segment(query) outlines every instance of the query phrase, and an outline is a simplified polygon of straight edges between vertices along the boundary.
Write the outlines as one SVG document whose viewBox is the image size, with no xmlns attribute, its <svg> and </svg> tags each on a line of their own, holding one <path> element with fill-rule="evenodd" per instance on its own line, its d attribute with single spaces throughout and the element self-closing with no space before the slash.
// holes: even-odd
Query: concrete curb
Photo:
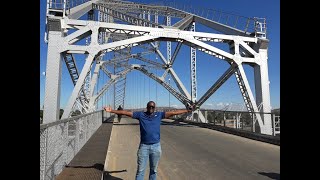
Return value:
<svg viewBox="0 0 320 180">
<path fill-rule="evenodd" d="M 114 125 L 113 123 L 110 136 L 108 146 L 105 160 L 104 165 L 103 171 L 102 173 L 101 180 L 104 180 L 106 170 L 108 165 L 109 158 L 108 154 L 109 155 L 110 148 L 110 144 L 112 140 L 112 136 L 114 131 L 113 130 L 113 125 Z"/>
</svg>

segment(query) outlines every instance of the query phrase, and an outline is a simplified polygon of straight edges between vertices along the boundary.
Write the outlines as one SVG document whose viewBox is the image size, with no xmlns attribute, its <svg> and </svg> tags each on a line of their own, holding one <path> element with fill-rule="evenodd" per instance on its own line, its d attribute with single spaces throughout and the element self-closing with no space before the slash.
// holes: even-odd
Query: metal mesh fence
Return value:
<svg viewBox="0 0 320 180">
<path fill-rule="evenodd" d="M 67 119 L 57 121 L 52 123 L 44 124 L 40 125 L 40 180 L 54 179 L 73 158 L 93 134 L 100 126 L 102 123 L 103 115 L 102 111 L 97 111 L 95 112 L 78 116 Z M 106 115 L 111 115 L 109 114 L 103 114 Z"/>
<path fill-rule="evenodd" d="M 274 135 L 276 135 L 280 134 L 280 115 L 275 115 L 274 118 L 273 122 L 274 122 L 273 126 L 274 128 Z"/>
<path fill-rule="evenodd" d="M 255 24 L 257 20 L 258 19 L 237 15 L 232 13 L 224 12 L 220 10 L 216 9 L 210 9 L 203 7 L 194 7 L 190 5 L 184 4 L 186 3 L 172 2 L 166 2 L 168 1 L 159 4 L 171 7 L 203 17 L 207 19 L 215 21 L 243 31 L 246 32 L 255 32 Z M 260 18 L 264 20 L 266 19 Z"/>
<path fill-rule="evenodd" d="M 211 110 L 200 110 L 203 115 L 207 121 L 208 124 L 212 124 L 214 125 L 237 129 L 245 130 L 246 131 L 258 133 L 262 133 L 261 127 L 259 123 L 258 119 L 261 119 L 261 122 L 266 126 L 265 128 L 272 128 L 272 135 L 280 134 L 280 115 L 272 113 L 251 112 L 241 111 L 233 111 Z M 193 118 L 189 116 L 178 115 L 172 118 L 174 119 L 178 119 L 190 121 L 200 122 L 194 114 Z"/>
<path fill-rule="evenodd" d="M 64 7 L 64 1 L 66 0 L 47 0 L 48 6 L 48 8 L 53 9 L 63 9 Z"/>
<path fill-rule="evenodd" d="M 74 7 L 82 4 L 91 0 L 66 0 L 66 4 L 67 10 Z"/>
<path fill-rule="evenodd" d="M 46 145 L 47 129 L 40 129 L 40 179 L 44 179 L 45 164 L 46 158 L 45 160 L 46 156 Z"/>
</svg>

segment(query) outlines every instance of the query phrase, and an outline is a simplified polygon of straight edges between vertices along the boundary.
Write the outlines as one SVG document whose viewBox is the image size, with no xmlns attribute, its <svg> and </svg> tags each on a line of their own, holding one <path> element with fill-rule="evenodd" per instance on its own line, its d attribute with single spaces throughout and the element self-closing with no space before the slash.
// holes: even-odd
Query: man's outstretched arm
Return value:
<svg viewBox="0 0 320 180">
<path fill-rule="evenodd" d="M 183 109 L 185 110 L 181 110 L 169 111 L 165 112 L 165 118 L 168 118 L 172 116 L 186 113 L 193 111 L 191 110 Z"/>
<path fill-rule="evenodd" d="M 186 105 L 186 109 L 180 110 L 171 111 L 165 112 L 165 118 L 168 118 L 172 116 L 186 113 L 191 112 L 194 110 L 195 110 L 195 106 L 194 104 L 192 105 L 188 103 Z"/>
<path fill-rule="evenodd" d="M 128 111 L 124 110 L 112 110 L 111 107 L 104 107 L 104 110 L 107 112 L 114 113 L 120 115 L 125 115 L 131 117 L 133 117 L 133 112 Z"/>
</svg>

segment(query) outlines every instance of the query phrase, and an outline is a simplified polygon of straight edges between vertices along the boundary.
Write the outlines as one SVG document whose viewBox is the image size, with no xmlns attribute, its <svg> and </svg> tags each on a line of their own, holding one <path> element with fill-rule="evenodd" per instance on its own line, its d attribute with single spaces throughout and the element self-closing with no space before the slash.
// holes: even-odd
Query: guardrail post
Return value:
<svg viewBox="0 0 320 180">
<path fill-rule="evenodd" d="M 251 128 L 251 132 L 254 132 L 254 123 L 255 113 L 252 114 L 251 124 L 252 122 Z"/>
<path fill-rule="evenodd" d="M 275 126 L 276 128 L 275 123 L 275 118 L 274 114 L 271 114 L 272 117 L 271 117 L 273 128 L 272 126 L 272 130 L 273 132 L 272 133 L 274 137 L 275 135 Z"/>
<path fill-rule="evenodd" d="M 224 128 L 226 126 L 225 119 L 226 121 L 225 115 L 225 111 L 223 114 L 223 118 Z"/>
</svg>

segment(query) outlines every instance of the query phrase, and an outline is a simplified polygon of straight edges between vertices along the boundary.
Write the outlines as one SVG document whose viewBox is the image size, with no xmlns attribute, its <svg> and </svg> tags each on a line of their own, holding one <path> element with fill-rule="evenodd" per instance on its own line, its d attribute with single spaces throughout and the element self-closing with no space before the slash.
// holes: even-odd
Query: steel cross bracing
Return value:
<svg viewBox="0 0 320 180">
<path fill-rule="evenodd" d="M 88 96 L 90 96 L 90 87 L 91 75 L 91 71 L 90 71 L 89 71 L 87 76 L 86 79 L 84 88 L 85 90 L 85 94 Z M 94 20 L 95 16 L 94 15 L 94 11 L 92 10 L 91 9 L 88 13 L 88 20 Z M 91 42 L 91 38 L 89 35 L 86 39 L 86 45 L 88 46 Z M 91 68 L 89 69 L 91 70 Z"/>
<path fill-rule="evenodd" d="M 235 66 L 237 65 L 231 65 L 223 75 L 212 85 L 209 89 L 199 100 L 199 101 L 196 102 L 196 105 L 200 107 L 218 88 L 222 86 L 221 85 L 229 79 L 235 70 Z"/>
<path fill-rule="evenodd" d="M 114 109 L 118 108 L 121 105 L 122 108 L 124 108 L 125 91 L 126 87 L 126 76 L 123 76 L 122 78 L 117 81 L 114 85 Z M 116 74 L 123 70 L 123 68 L 121 67 L 128 65 L 128 60 L 130 59 L 125 59 L 127 60 L 119 62 L 116 64 L 114 64 L 114 74 Z M 125 54 L 131 54 L 131 48 L 126 48 L 115 52 L 114 56 L 117 57 L 125 56 Z"/>
<path fill-rule="evenodd" d="M 79 76 L 76 64 L 74 58 L 75 57 L 71 54 L 63 53 L 63 55 L 67 68 L 72 80 L 73 84 L 75 85 L 79 77 Z M 89 101 L 83 88 L 82 87 L 80 94 L 79 99 L 82 106 L 82 107 L 87 108 L 89 107 L 87 106 Z M 83 110 L 82 108 L 81 112 Z"/>
<path fill-rule="evenodd" d="M 113 106 L 114 104 L 114 109 L 117 109 L 120 105 L 123 109 L 125 107 L 125 103 L 124 98 L 125 100 L 126 82 L 126 76 L 122 76 L 124 77 L 120 79 L 115 83 L 114 84 L 114 101 Z M 117 51 L 114 52 L 114 59 L 119 58 L 121 58 L 117 61 L 114 61 L 117 63 L 113 63 L 114 73 L 115 74 L 116 74 L 124 69 L 122 68 L 125 67 L 128 65 L 129 58 L 125 58 L 130 54 L 131 54 L 131 48 L 127 48 Z M 123 34 L 115 34 L 113 35 L 112 36 L 112 40 L 113 42 L 123 40 L 128 38 L 129 37 Z"/>
<path fill-rule="evenodd" d="M 129 29 L 131 30 L 127 31 L 123 28 L 121 28 L 115 29 L 114 25 L 112 29 L 105 25 L 106 31 L 124 33 L 122 34 L 151 34 L 154 32 L 150 32 L 153 30 L 149 30 L 149 32 L 145 31 L 143 31 L 143 33 L 141 33 L 141 31 L 136 30 L 133 27 L 135 26 L 125 25 L 117 25 L 120 26 L 126 26 L 128 27 L 127 29 Z M 203 48 L 209 47 L 206 49 L 214 49 L 211 51 L 215 51 L 215 49 L 217 53 L 216 54 L 220 53 L 221 54 L 226 54 L 227 56 L 232 57 L 232 55 L 222 51 L 211 46 L 208 46 L 206 43 L 205 45 L 201 47 L 205 47 Z M 119 49 L 124 48 L 131 45 L 132 44 L 127 44 L 127 46 L 122 45 L 122 46 L 115 47 L 114 49 Z M 194 39 L 192 40 L 197 42 L 195 43 L 201 44 L 198 46 L 201 46 L 202 45 L 200 41 Z M 131 38 L 131 40 L 134 39 L 136 39 L 144 37 L 145 36 L 136 36 L 138 37 Z M 206 39 L 219 39 L 217 38 L 208 36 Z M 229 37 L 226 35 L 216 35 L 219 37 L 219 36 L 223 37 Z M 81 23 L 81 21 L 77 20 L 68 20 L 71 21 L 76 21 Z M 101 28 L 103 25 L 104 24 L 106 25 L 111 23 L 100 23 L 102 24 Z M 202 37 L 197 33 L 196 33 L 196 37 Z M 176 30 L 170 30 L 174 32 L 172 33 L 177 33 Z M 190 41 L 190 39 L 185 38 L 186 41 Z M 209 34 L 203 33 L 202 34 L 207 36 Z M 146 37 L 146 39 L 151 39 L 151 37 Z M 230 37 L 226 39 L 233 40 Z M 170 34 L 169 38 L 171 39 L 172 37 Z M 118 42 L 114 42 L 114 43 L 118 43 L 121 41 L 116 41 Z M 254 41 L 253 38 L 251 38 L 251 41 Z M 123 42 L 127 40 L 124 40 L 120 42 Z M 104 45 L 100 45 L 100 47 L 102 46 L 106 46 Z M 142 27 L 145 28 L 150 28 L 148 27 Z M 134 29 L 131 29 L 129 27 L 131 27 Z M 108 51 L 111 51 L 107 49 L 105 49 Z M 163 34 L 165 33 L 161 33 L 161 35 Z M 190 34 L 190 32 L 187 33 Z M 218 38 L 220 39 L 222 39 L 222 38 Z M 151 29 L 153 29 L 152 27 Z M 202 39 L 204 39 L 203 37 Z M 72 40 L 71 38 L 70 40 Z M 137 45 L 136 43 L 135 45 Z M 110 47 L 112 48 L 114 47 Z"/>
<path fill-rule="evenodd" d="M 162 65 L 161 64 L 147 59 L 142 56 L 147 55 L 155 52 L 153 51 L 147 51 L 145 52 L 138 53 L 132 54 L 126 54 L 125 56 L 117 57 L 112 59 L 106 60 L 108 61 L 103 61 L 103 65 L 114 64 L 118 63 L 116 62 L 126 61 L 126 60 L 131 58 L 135 58 L 142 61 L 158 66 Z M 110 72 L 106 69 L 105 68 L 106 72 L 105 73 L 110 77 L 111 72 Z"/>
<path fill-rule="evenodd" d="M 148 66 L 144 65 L 144 68 L 152 68 L 163 69 L 167 67 L 165 67 L 159 63 L 149 60 L 141 56 L 149 54 L 149 52 L 142 52 L 144 53 L 132 54 L 128 55 L 124 58 L 134 58 L 138 60 L 142 60 L 143 61 L 153 65 L 154 66 Z M 174 81 L 177 85 L 181 93 L 189 99 L 190 99 L 190 95 L 187 91 L 185 87 L 183 85 L 178 76 L 177 76 L 172 68 L 169 68 L 170 71 L 172 75 L 172 77 Z M 104 62 L 103 65 L 114 63 L 120 60 L 122 58 L 115 58 Z M 110 78 L 112 73 L 105 68 L 105 66 L 101 66 L 103 67 L 103 70 Z M 160 77 L 159 77 L 163 82 L 164 80 L 164 78 Z M 122 67 L 126 67 L 128 66 L 124 66 Z"/>
<path fill-rule="evenodd" d="M 120 79 L 127 75 L 127 73 L 128 73 L 134 68 L 127 68 L 125 69 L 117 74 L 118 75 L 112 75 L 110 79 L 97 94 L 93 96 L 93 100 L 91 102 L 90 100 L 91 104 L 91 105 L 97 103 L 98 101 L 102 96 L 108 89 L 109 87 L 115 83 Z"/>
<path fill-rule="evenodd" d="M 248 112 L 253 112 L 249 114 L 253 121 L 253 131 L 255 131 L 255 125 L 257 119 L 260 124 L 262 123 L 262 119 L 260 113 L 252 113 L 255 112 L 260 112 L 257 105 L 254 101 L 253 95 L 251 91 L 245 73 L 244 73 L 242 65 L 239 65 L 239 67 L 235 69 L 234 73 L 241 93 L 244 100 L 245 105 Z M 230 44 L 230 52 L 235 54 L 236 56 L 240 56 L 240 54 L 250 56 L 255 56 L 257 53 L 252 49 L 248 48 L 247 44 L 245 44 L 241 43 L 237 41 L 233 41 L 235 42 Z M 259 106 L 260 106 L 264 105 L 263 104 L 262 102 Z M 242 44 L 242 47 L 238 45 L 238 44 Z M 247 47 L 247 49 L 242 48 L 243 47 Z M 240 72 L 243 71 L 243 73 Z"/>
<path fill-rule="evenodd" d="M 182 103 L 185 104 L 189 103 L 192 104 L 192 101 L 182 94 L 180 93 L 176 90 L 169 84 L 161 79 L 161 78 L 157 76 L 152 73 L 148 72 L 149 71 L 139 65 L 133 65 L 134 69 L 141 71 L 143 73 L 154 80 L 160 84 L 165 88 L 174 96 Z"/>
<path fill-rule="evenodd" d="M 114 82 L 114 100 L 113 104 L 114 106 L 113 108 L 115 109 L 120 106 L 121 106 L 123 109 L 125 104 L 124 104 L 126 85 L 126 76 L 121 76 L 121 78 Z M 113 68 L 114 74 L 118 74 L 119 72 L 123 71 L 123 69 L 121 65 L 124 64 L 125 66 L 128 64 L 129 58 L 124 58 L 127 54 L 131 54 L 131 48 L 126 48 L 114 52 L 114 57 L 118 57 L 120 59 L 114 63 L 113 64 Z M 114 42 L 123 40 L 129 38 L 127 35 L 123 34 L 112 34 L 111 37 L 111 42 Z M 99 13 L 104 13 L 103 11 L 99 11 Z M 105 69 L 104 67 L 104 71 L 107 71 L 106 67 Z M 109 72 L 106 73 L 109 74 Z"/>
<path fill-rule="evenodd" d="M 107 32 L 116 33 L 129 34 L 133 34 L 140 35 L 127 40 L 119 41 L 112 43 L 113 47 L 108 44 L 101 45 L 95 49 L 98 51 L 101 50 L 105 50 L 108 52 L 115 50 L 122 49 L 131 46 L 136 46 L 140 43 L 145 43 L 158 39 L 165 40 L 169 40 L 173 41 L 176 35 L 177 40 L 182 42 L 188 45 L 193 43 L 196 47 L 211 55 L 214 55 L 221 59 L 232 61 L 233 55 L 229 53 L 209 45 L 200 40 L 209 40 L 221 42 L 229 42 L 234 40 L 237 36 L 206 33 L 193 32 L 195 33 L 183 31 L 179 32 L 179 30 L 173 29 L 163 29 L 147 27 L 142 27 L 138 29 L 134 27 L 136 26 L 118 24 L 106 23 L 96 23 L 94 24 L 90 22 L 88 24 L 83 21 L 79 20 L 66 20 L 67 24 L 71 25 L 71 24 L 79 26 L 99 26 L 105 28 Z M 88 52 L 88 48 L 84 46 L 74 45 L 68 45 L 70 46 L 64 50 L 75 52 L 78 53 L 83 53 Z M 245 43 L 256 42 L 257 40 L 256 38 L 248 37 L 242 37 L 242 39 Z M 244 62 L 254 62 L 254 58 L 247 57 L 241 57 Z M 71 35 L 65 38 L 69 40 L 67 41 L 72 41 L 75 37 Z M 199 40 L 196 39 L 199 38 Z"/>
<path fill-rule="evenodd" d="M 243 84 L 239 84 L 240 88 L 247 89 L 247 93 L 242 93 L 252 105 L 254 110 L 258 110 L 254 97 L 248 83 L 243 69 L 242 64 L 252 64 L 260 68 L 254 71 L 260 73 L 260 81 L 254 81 L 261 84 L 258 97 L 258 103 L 263 102 L 262 111 L 267 112 L 270 105 L 270 98 L 268 94 L 268 85 L 266 81 L 268 78 L 264 75 L 266 70 L 267 50 L 267 43 L 262 43 L 268 40 L 263 36 L 258 36 L 258 33 L 239 30 L 234 27 L 219 23 L 211 19 L 176 8 L 164 6 L 146 5 L 121 1 L 92 1 L 86 3 L 85 8 L 75 10 L 82 5 L 69 9 L 67 16 L 55 18 L 48 16 L 48 31 L 59 31 L 60 29 L 67 33 L 71 29 L 77 30 L 70 34 L 65 33 L 61 40 L 57 41 L 60 45 L 54 53 L 84 54 L 88 54 L 86 61 L 65 109 L 63 117 L 69 117 L 73 106 L 80 93 L 85 82 L 86 77 L 90 72 L 93 62 L 102 59 L 96 58 L 106 53 L 127 48 L 131 48 L 145 44 L 150 43 L 163 62 L 165 72 L 175 73 L 171 67 L 182 44 L 189 46 L 232 64 L 232 68 L 238 68 L 242 78 L 244 77 Z M 71 19 L 80 17 L 79 14 L 88 12 L 97 9 L 108 16 L 133 25 L 119 24 L 113 23 L 79 20 Z M 157 43 L 152 43 L 161 41 L 172 41 L 179 42 L 172 57 L 165 58 L 157 47 Z M 167 87 L 169 91 L 181 102 L 191 102 L 192 100 L 190 95 L 176 75 L 177 80 L 176 83 L 181 93 L 173 89 Z M 201 23 L 224 34 L 220 34 L 184 31 L 193 22 Z M 159 16 L 169 17 L 178 17 L 183 18 L 172 26 L 165 24 L 160 24 L 154 21 Z M 109 35 L 122 34 L 129 38 L 111 42 L 98 40 L 102 32 Z M 206 41 L 232 44 L 234 43 L 235 52 L 227 52 L 223 50 L 206 43 Z M 201 98 L 197 104 L 201 105 L 212 93 L 227 78 L 231 72 L 227 71 L 227 76 L 223 76 L 222 80 L 218 80 L 216 85 Z M 136 69 L 142 71 L 158 82 L 160 81 L 166 88 L 166 82 L 164 82 L 165 74 L 161 77 L 155 77 L 150 72 L 146 72 L 144 68 L 137 67 Z M 269 133 L 269 122 L 266 123 L 266 117 L 264 117 L 264 122 L 258 120 L 262 133 Z M 91 42 L 86 46 L 80 45 L 75 43 L 86 37 L 90 37 Z M 104 70 L 101 65 L 101 70 L 107 73 L 109 77 L 115 76 L 112 73 Z M 136 56 L 136 58 L 146 62 L 146 58 Z M 55 96 L 44 101 L 49 101 L 58 98 Z M 50 58 L 58 57 L 56 56 L 48 56 L 48 61 L 53 61 Z M 130 52 L 123 57 L 129 56 L 134 57 Z M 49 46 L 48 53 L 50 52 L 53 46 Z M 54 65 L 54 63 L 49 63 L 48 68 Z M 51 79 L 49 77 L 46 84 L 50 83 Z M 155 17 L 153 22 L 150 16 Z M 107 3 L 115 3 L 111 6 Z M 47 105 L 46 109 L 50 111 Z"/>
<path fill-rule="evenodd" d="M 77 69 L 76 62 L 74 58 L 73 54 L 66 53 L 62 53 L 62 55 L 65 61 L 67 68 L 72 80 L 73 84 L 75 85 L 79 77 L 78 71 Z M 90 75 L 89 73 L 87 77 L 86 84 L 83 86 L 82 86 L 80 94 L 77 100 L 78 103 L 80 103 L 81 108 L 78 109 L 82 112 L 88 112 L 88 105 L 89 101 L 87 97 L 90 97 L 88 89 L 90 88 L 90 84 L 89 86 L 90 80 Z M 89 20 L 93 20 L 93 13 L 91 10 L 88 14 L 88 18 Z M 86 44 L 87 46 L 90 42 L 90 40 L 88 36 L 86 39 Z"/>
<path fill-rule="evenodd" d="M 249 18 L 219 11 L 211 9 L 203 9 L 202 12 L 206 10 L 206 17 L 197 13 L 195 8 L 183 6 L 183 8 L 178 7 L 176 3 L 167 3 L 160 5 L 149 5 L 124 1 L 106 1 L 94 0 L 90 1 L 86 0 L 83 0 L 82 3 L 71 1 L 67 1 L 66 7 L 62 1 L 60 3 L 55 1 L 48 1 L 47 10 L 47 16 L 60 16 L 67 17 L 71 19 L 77 19 L 83 14 L 87 12 L 98 5 L 102 5 L 133 14 L 140 14 L 145 11 L 148 11 L 152 14 L 156 14 L 162 16 L 167 16 L 169 13 L 171 17 L 183 18 L 190 15 L 203 23 L 214 29 L 216 28 L 222 32 L 227 34 L 250 35 L 249 30 L 254 30 L 258 31 L 257 36 L 263 32 L 265 38 L 266 30 L 265 19 L 253 18 Z M 244 24 L 240 22 L 245 22 L 245 26 L 244 31 L 239 30 L 238 25 Z M 235 19 L 234 24 L 227 23 L 230 16 L 232 20 Z M 227 16 L 226 21 L 220 21 L 221 16 Z M 260 23 L 264 28 L 258 28 Z M 225 24 L 229 26 L 221 26 L 221 24 Z M 45 38 L 47 41 L 47 32 Z M 63 12 L 68 14 L 62 14 Z M 59 13 L 55 12 L 59 11 Z"/>
<path fill-rule="evenodd" d="M 245 105 L 249 113 L 250 112 L 255 112 L 247 90 L 242 77 L 240 72 L 238 68 L 234 73 L 236 77 L 236 79 L 240 89 L 240 91 L 244 100 Z M 258 118 L 262 119 L 260 117 L 260 114 L 256 114 L 258 117 Z M 252 113 L 251 115 L 250 113 L 251 118 L 254 118 Z M 256 112 L 258 112 L 257 110 Z"/>
</svg>

